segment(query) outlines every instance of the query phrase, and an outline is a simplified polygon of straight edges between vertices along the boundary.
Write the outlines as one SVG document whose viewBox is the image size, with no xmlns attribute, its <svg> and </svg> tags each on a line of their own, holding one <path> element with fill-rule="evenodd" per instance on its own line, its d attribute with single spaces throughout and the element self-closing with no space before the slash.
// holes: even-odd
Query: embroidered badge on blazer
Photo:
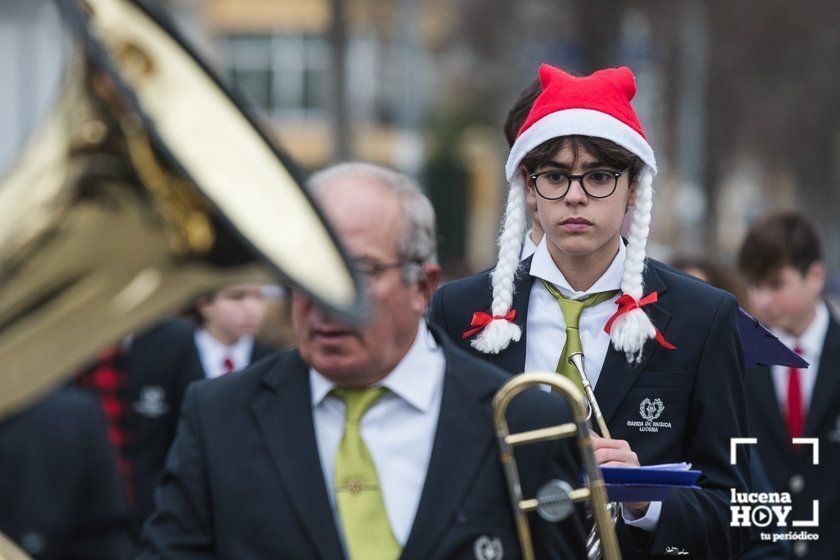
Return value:
<svg viewBox="0 0 840 560">
<path fill-rule="evenodd" d="M 141 389 L 138 401 L 133 404 L 134 410 L 140 415 L 152 418 L 160 417 L 168 413 L 169 407 L 165 400 L 165 392 L 163 388 L 156 385 L 146 386 Z"/>
<path fill-rule="evenodd" d="M 668 429 L 672 427 L 670 422 L 662 421 L 658 421 L 665 409 L 665 405 L 661 398 L 644 398 L 639 405 L 639 413 L 642 419 L 641 421 L 637 420 L 627 420 L 627 427 L 636 428 L 641 432 L 651 432 L 655 433 L 662 429 Z"/>
<path fill-rule="evenodd" d="M 503 560 L 504 552 L 501 540 L 497 537 L 492 538 L 487 535 L 482 535 L 474 542 L 474 552 L 477 560 Z"/>
</svg>

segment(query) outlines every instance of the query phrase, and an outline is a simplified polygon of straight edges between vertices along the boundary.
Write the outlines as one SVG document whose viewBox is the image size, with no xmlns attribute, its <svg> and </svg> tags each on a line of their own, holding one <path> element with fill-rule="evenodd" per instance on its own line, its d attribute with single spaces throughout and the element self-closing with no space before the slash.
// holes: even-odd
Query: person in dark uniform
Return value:
<svg viewBox="0 0 840 560">
<path fill-rule="evenodd" d="M 551 370 L 578 379 L 567 357 L 580 350 L 612 437 L 595 439 L 597 461 L 608 466 L 687 462 L 703 472 L 699 490 L 674 490 L 661 502 L 626 503 L 617 527 L 624 559 L 679 555 L 720 560 L 737 556 L 749 540 L 749 528 L 730 527 L 729 496 L 732 489 L 743 491 L 749 486 L 747 451 L 738 448 L 736 465 L 730 465 L 730 438 L 748 436 L 743 389 L 743 358 L 737 328 L 737 301 L 730 295 L 646 257 L 656 160 L 630 102 L 635 94 L 634 75 L 626 68 L 602 70 L 584 78 L 573 76 L 546 64 L 539 69 L 542 89 L 514 143 L 505 169 L 510 188 L 499 245 L 499 261 L 494 269 L 442 285 L 432 301 L 431 317 L 459 346 L 512 373 Z M 519 262 L 525 221 L 526 197 L 536 205 L 539 220 L 546 233 L 533 256 Z M 622 221 L 633 209 L 627 239 L 621 237 Z"/>
<path fill-rule="evenodd" d="M 36 560 L 117 560 L 130 558 L 133 546 L 130 517 L 116 470 L 113 452 L 106 436 L 105 423 L 95 399 L 81 390 L 67 388 L 59 390 L 23 411 L 0 422 L 0 530 Z"/>
<path fill-rule="evenodd" d="M 840 326 L 822 298 L 825 276 L 820 240 L 815 227 L 806 216 L 794 211 L 782 211 L 765 215 L 752 223 L 739 252 L 739 266 L 747 280 L 749 302 L 758 319 L 786 344 L 797 351 L 810 364 L 807 369 L 789 368 L 780 366 L 752 368 L 745 373 L 751 427 L 757 440 L 756 446 L 774 491 L 789 493 L 793 507 L 785 530 L 797 534 L 804 532 L 819 536 L 818 540 L 792 539 L 791 558 L 833 558 L 840 552 L 840 534 L 833 527 L 840 513 L 840 487 L 837 476 L 840 471 Z M 793 521 L 813 521 L 817 512 L 819 517 L 817 526 L 792 526 Z M 794 438 L 812 438 L 810 443 L 794 444 Z M 815 464 L 814 445 L 819 446 Z"/>
<path fill-rule="evenodd" d="M 174 438 L 182 403 L 188 387 L 193 381 L 217 377 L 243 368 L 272 352 L 274 348 L 255 340 L 254 335 L 260 328 L 265 315 L 265 305 L 260 286 L 256 284 L 240 284 L 197 298 L 194 308 L 199 327 L 181 318 L 167 321 L 131 339 L 128 354 L 128 400 L 130 407 L 128 458 L 131 468 L 131 482 L 138 527 L 152 511 L 154 489 L 164 465 L 166 455 Z"/>
<path fill-rule="evenodd" d="M 359 163 L 338 165 L 313 176 L 310 188 L 367 283 L 371 320 L 361 327 L 347 325 L 322 311 L 303 295 L 294 294 L 292 314 L 298 349 L 272 356 L 235 375 L 195 384 L 188 392 L 179 429 L 156 495 L 156 509 L 145 528 L 139 558 L 250 558 L 386 560 L 400 558 L 519 558 L 519 546 L 491 418 L 491 399 L 506 378 L 503 372 L 454 348 L 440 331 L 428 328 L 422 317 L 441 273 L 437 263 L 433 207 L 408 177 L 377 166 Z M 551 477 L 574 482 L 580 476 L 569 439 L 526 446 L 517 452 L 524 491 L 531 494 Z M 581 519 L 575 514 L 557 525 L 533 516 L 529 518 L 539 558 L 580 558 L 585 555 Z M 513 431 L 553 424 L 569 416 L 564 402 L 558 396 L 534 389 L 515 401 L 507 414 Z"/>
</svg>

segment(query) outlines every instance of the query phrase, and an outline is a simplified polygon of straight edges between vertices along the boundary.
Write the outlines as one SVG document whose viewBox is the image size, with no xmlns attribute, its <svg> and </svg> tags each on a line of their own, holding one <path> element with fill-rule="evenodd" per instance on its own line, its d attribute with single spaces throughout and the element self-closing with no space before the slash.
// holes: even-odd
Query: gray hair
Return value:
<svg viewBox="0 0 840 560">
<path fill-rule="evenodd" d="M 316 193 L 326 185 L 333 181 L 350 177 L 376 181 L 398 197 L 403 219 L 403 230 L 397 242 L 397 249 L 400 260 L 406 261 L 402 274 L 404 283 L 413 284 L 423 279 L 422 264 L 437 264 L 437 239 L 434 210 L 432 204 L 415 181 L 406 175 L 384 167 L 364 162 L 347 162 L 329 166 L 311 175 L 306 184 L 310 192 Z"/>
</svg>

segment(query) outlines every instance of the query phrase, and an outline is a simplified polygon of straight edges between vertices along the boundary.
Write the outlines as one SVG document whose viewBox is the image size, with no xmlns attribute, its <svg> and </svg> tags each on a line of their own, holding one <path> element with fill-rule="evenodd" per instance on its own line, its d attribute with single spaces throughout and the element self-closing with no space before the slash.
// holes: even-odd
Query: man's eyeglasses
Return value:
<svg viewBox="0 0 840 560">
<path fill-rule="evenodd" d="M 588 197 L 599 199 L 608 197 L 615 191 L 619 177 L 627 172 L 629 168 L 617 172 L 610 170 L 598 169 L 589 171 L 581 175 L 571 175 L 558 170 L 551 170 L 530 174 L 531 181 L 540 197 L 550 200 L 556 200 L 565 196 L 570 188 L 572 181 L 577 180 Z"/>
<path fill-rule="evenodd" d="M 399 268 L 411 264 L 422 264 L 422 261 L 418 259 L 410 259 L 397 261 L 388 263 L 384 263 L 368 259 L 350 259 L 356 270 L 362 275 L 369 278 L 377 278 L 389 270 Z"/>
</svg>

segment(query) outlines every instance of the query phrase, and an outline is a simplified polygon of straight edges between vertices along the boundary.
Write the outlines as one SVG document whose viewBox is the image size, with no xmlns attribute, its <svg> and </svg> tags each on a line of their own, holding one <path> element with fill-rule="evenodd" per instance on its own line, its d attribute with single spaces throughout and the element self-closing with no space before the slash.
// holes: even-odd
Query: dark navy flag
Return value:
<svg viewBox="0 0 840 560">
<path fill-rule="evenodd" d="M 739 308 L 738 326 L 744 355 L 745 366 L 749 368 L 759 366 L 770 366 L 777 365 L 796 368 L 807 368 L 810 364 L 783 343 L 743 309 Z"/>
</svg>

